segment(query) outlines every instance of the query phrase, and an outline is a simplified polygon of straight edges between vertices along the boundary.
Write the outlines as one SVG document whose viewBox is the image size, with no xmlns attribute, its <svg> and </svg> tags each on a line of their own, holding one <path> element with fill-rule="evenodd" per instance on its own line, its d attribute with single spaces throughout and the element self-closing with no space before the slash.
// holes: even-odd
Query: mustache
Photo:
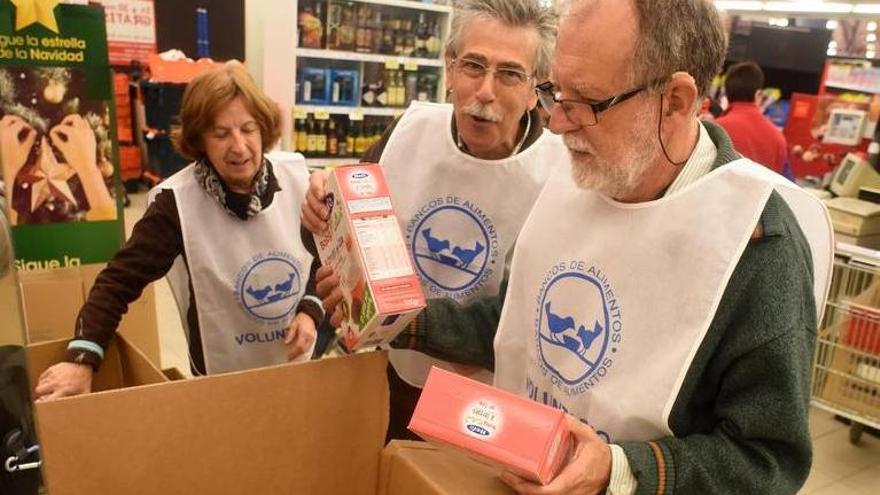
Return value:
<svg viewBox="0 0 880 495">
<path fill-rule="evenodd" d="M 493 110 L 487 105 L 482 104 L 478 102 L 472 102 L 472 103 L 463 108 L 464 113 L 474 117 L 496 123 L 501 121 L 503 117 L 502 114 Z"/>
<path fill-rule="evenodd" d="M 577 152 L 595 154 L 595 152 L 593 148 L 586 140 L 572 134 L 567 133 L 562 135 L 563 143 L 569 150 Z"/>
</svg>

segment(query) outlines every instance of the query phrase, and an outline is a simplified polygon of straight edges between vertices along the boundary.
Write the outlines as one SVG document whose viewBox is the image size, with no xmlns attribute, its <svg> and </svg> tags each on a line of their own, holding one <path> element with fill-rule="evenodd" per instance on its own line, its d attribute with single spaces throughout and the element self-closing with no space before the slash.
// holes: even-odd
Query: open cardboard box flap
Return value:
<svg viewBox="0 0 880 495">
<path fill-rule="evenodd" d="M 374 495 L 377 484 L 380 458 L 388 419 L 387 355 L 377 352 L 171 382 L 136 350 L 120 340 L 119 365 L 102 366 L 95 388 L 141 380 L 153 385 L 131 387 L 35 404 L 47 488 L 52 495 L 97 493 L 154 494 L 321 494 Z M 34 346 L 31 361 L 36 376 L 58 356 Z M 140 360 L 152 369 L 142 369 Z"/>
</svg>

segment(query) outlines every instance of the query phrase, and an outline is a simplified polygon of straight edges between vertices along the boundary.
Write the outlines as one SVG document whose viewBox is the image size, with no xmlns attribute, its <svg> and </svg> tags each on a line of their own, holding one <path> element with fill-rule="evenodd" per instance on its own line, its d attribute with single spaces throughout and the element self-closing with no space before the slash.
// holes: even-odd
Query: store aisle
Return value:
<svg viewBox="0 0 880 495">
<path fill-rule="evenodd" d="M 864 433 L 859 445 L 855 446 L 849 443 L 849 427 L 835 420 L 830 413 L 814 408 L 811 413 L 811 429 L 814 447 L 814 460 L 812 472 L 800 494 L 805 495 L 875 495 L 880 492 L 880 439 Z M 156 283 L 157 313 L 160 337 L 162 368 L 176 367 L 189 376 L 190 372 L 188 363 L 186 342 L 172 295 L 167 283 L 164 279 Z M 146 193 L 130 195 L 132 203 L 125 211 L 126 233 L 130 234 L 131 226 L 142 216 L 146 206 Z"/>
</svg>

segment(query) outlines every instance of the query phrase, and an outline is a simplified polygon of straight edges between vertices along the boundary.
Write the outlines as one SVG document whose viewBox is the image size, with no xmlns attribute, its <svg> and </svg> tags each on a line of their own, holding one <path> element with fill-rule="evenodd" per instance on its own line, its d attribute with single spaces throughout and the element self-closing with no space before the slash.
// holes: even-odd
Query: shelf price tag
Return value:
<svg viewBox="0 0 880 495">
<path fill-rule="evenodd" d="M 404 70 L 407 71 L 417 71 L 419 67 L 417 62 L 415 61 L 409 60 L 405 62 L 404 66 Z"/>
<path fill-rule="evenodd" d="M 329 113 L 326 109 L 322 108 L 317 108 L 314 113 L 316 121 L 317 120 L 327 120 L 331 117 Z"/>
<path fill-rule="evenodd" d="M 301 108 L 294 108 L 293 114 L 293 118 L 296 119 L 306 119 L 308 114 L 306 110 Z"/>
<path fill-rule="evenodd" d="M 362 121 L 364 120 L 364 116 L 363 112 L 359 111 L 354 111 L 350 113 L 349 114 L 349 120 L 354 121 Z"/>
<path fill-rule="evenodd" d="M 385 62 L 385 69 L 388 70 L 396 70 L 399 68 L 400 62 L 399 60 L 394 59 L 390 59 Z"/>
</svg>

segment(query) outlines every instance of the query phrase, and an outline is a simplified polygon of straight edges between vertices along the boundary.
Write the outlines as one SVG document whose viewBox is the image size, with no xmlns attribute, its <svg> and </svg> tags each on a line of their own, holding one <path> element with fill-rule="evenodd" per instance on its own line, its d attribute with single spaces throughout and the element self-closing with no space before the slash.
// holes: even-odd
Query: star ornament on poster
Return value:
<svg viewBox="0 0 880 495">
<path fill-rule="evenodd" d="M 54 12 L 55 7 L 60 3 L 60 0 L 10 0 L 12 4 L 16 6 L 16 25 L 15 30 L 19 31 L 35 23 L 41 24 L 55 33 L 59 33 L 59 30 Z"/>
<path fill-rule="evenodd" d="M 50 199 L 57 196 L 61 196 L 71 203 L 77 205 L 76 200 L 67 182 L 75 173 L 69 165 L 58 163 L 51 148 L 43 137 L 40 147 L 40 156 L 37 165 L 32 174 L 37 180 L 32 183 L 31 198 L 31 214 Z"/>
</svg>

